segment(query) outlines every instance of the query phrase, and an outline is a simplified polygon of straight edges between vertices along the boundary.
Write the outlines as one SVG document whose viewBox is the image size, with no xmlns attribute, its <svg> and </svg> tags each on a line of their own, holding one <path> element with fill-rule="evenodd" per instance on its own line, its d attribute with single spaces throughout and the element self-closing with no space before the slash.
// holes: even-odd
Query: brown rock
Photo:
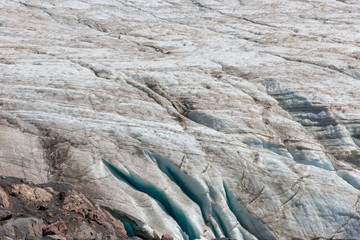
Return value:
<svg viewBox="0 0 360 240">
<path fill-rule="evenodd" d="M 105 222 L 105 217 L 102 211 L 99 207 L 100 206 L 95 206 L 82 194 L 72 190 L 72 194 L 68 194 L 64 196 L 64 193 L 60 196 L 63 200 L 62 208 L 66 210 L 71 211 L 78 213 L 88 220 L 95 221 L 100 224 L 104 224 Z"/>
<path fill-rule="evenodd" d="M 82 196 L 80 196 L 74 191 L 72 191 L 71 194 L 61 193 L 60 194 L 60 199 L 63 200 L 62 208 L 69 211 L 73 211 L 78 213 L 84 216 L 85 218 L 85 214 L 83 211 L 86 209 L 93 208 L 92 204 L 86 199 Z"/>
<path fill-rule="evenodd" d="M 91 226 L 91 225 L 85 222 L 80 222 L 79 224 L 80 226 L 72 233 L 71 237 L 72 237 L 75 239 L 102 239 L 102 233 L 95 231 Z"/>
<path fill-rule="evenodd" d="M 5 189 L 0 188 L 0 207 L 7 208 L 11 207 L 10 206 L 9 198 L 7 194 L 4 190 Z"/>
<path fill-rule="evenodd" d="M 174 240 L 173 236 L 169 234 L 164 234 L 163 236 L 162 234 L 161 240 Z"/>
<path fill-rule="evenodd" d="M 57 194 L 59 193 L 56 191 L 51 187 L 45 187 L 44 189 L 48 191 L 48 192 L 56 195 Z"/>
<path fill-rule="evenodd" d="M 46 235 L 65 235 L 67 233 L 68 229 L 64 221 L 57 221 L 47 226 L 43 229 L 43 233 Z"/>
<path fill-rule="evenodd" d="M 103 209 L 102 209 L 106 216 L 106 219 L 108 219 L 108 223 L 104 226 L 109 229 L 110 228 L 114 228 L 115 232 L 121 233 L 122 235 L 126 235 L 127 233 L 123 224 L 121 221 L 113 217 L 107 210 Z"/>
<path fill-rule="evenodd" d="M 54 239 L 128 239 L 125 229 L 121 222 L 102 210 L 98 205 L 94 204 L 82 194 L 72 189 L 69 185 L 52 183 L 48 184 L 35 184 L 25 179 L 21 179 L 12 177 L 0 177 L 0 239 L 4 239 L 8 238 L 13 239 L 39 240 Z"/>
<path fill-rule="evenodd" d="M 20 198 L 33 202 L 51 202 L 53 197 L 52 194 L 41 188 L 37 187 L 30 187 L 29 185 L 23 184 L 11 184 L 9 187 L 9 191 L 8 191 L 10 195 L 18 196 Z"/>
<path fill-rule="evenodd" d="M 235 240 L 237 239 L 231 238 L 214 238 L 211 240 Z"/>
</svg>

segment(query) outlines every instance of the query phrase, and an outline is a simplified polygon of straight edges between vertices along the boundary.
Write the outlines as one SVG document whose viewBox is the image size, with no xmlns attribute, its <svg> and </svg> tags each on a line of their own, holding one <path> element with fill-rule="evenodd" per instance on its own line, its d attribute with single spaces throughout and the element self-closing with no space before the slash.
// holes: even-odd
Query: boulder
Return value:
<svg viewBox="0 0 360 240">
<path fill-rule="evenodd" d="M 7 204 L 2 204 L 7 208 L 0 208 L 0 239 L 10 238 L 36 240 L 43 239 L 128 239 L 125 229 L 121 222 L 113 217 L 107 211 L 102 209 L 70 186 L 65 184 L 35 184 L 29 181 L 23 179 L 12 177 L 0 177 L 0 189 L 3 189 L 1 197 L 7 200 Z"/>
</svg>

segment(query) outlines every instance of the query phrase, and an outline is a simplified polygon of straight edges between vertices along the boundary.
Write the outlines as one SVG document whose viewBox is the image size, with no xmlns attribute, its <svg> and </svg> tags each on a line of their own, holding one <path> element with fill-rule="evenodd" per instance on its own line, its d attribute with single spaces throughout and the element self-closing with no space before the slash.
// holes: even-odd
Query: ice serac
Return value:
<svg viewBox="0 0 360 240">
<path fill-rule="evenodd" d="M 284 2 L 276 0 L 241 1 L 179 0 L 128 1 L 124 0 L 91 0 L 71 1 L 49 0 L 14 0 L 0 2 L 0 174 L 24 177 L 36 183 L 51 182 L 68 182 L 123 222 L 129 233 L 147 239 L 160 239 L 163 234 L 171 234 L 176 239 L 207 239 L 224 237 L 247 240 L 264 239 L 360 238 L 359 190 L 360 186 L 360 44 L 360 3 L 354 0 L 332 1 L 317 0 Z"/>
</svg>

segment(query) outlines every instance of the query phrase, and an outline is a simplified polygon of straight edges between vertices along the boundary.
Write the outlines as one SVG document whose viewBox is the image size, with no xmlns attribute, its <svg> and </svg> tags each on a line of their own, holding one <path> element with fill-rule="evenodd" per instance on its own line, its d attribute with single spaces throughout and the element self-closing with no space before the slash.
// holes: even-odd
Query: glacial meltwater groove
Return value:
<svg viewBox="0 0 360 240">
<path fill-rule="evenodd" d="M 155 163 L 159 168 L 163 172 L 174 182 L 178 185 L 183 192 L 200 207 L 205 222 L 211 229 L 216 237 L 224 237 L 248 240 L 252 240 L 256 239 L 253 235 L 251 231 L 247 232 L 243 227 L 234 212 L 235 217 L 228 216 L 227 209 L 231 211 L 230 204 L 226 204 L 227 201 L 218 197 L 221 195 L 217 189 L 211 186 L 209 187 L 193 177 L 186 174 L 175 165 L 165 158 L 159 155 L 153 154 L 145 150 L 144 151 L 145 155 Z"/>
<path fill-rule="evenodd" d="M 103 159 L 103 162 L 113 174 L 115 176 L 122 181 L 123 181 L 133 188 L 144 193 L 148 195 L 157 201 L 164 211 L 174 219 L 178 224 L 183 232 L 186 240 L 185 234 L 187 235 L 189 240 L 192 240 L 200 237 L 200 233 L 194 228 L 192 223 L 188 216 L 185 215 L 180 207 L 175 203 L 173 199 L 169 198 L 164 191 L 160 189 L 147 180 L 141 178 L 133 173 L 127 174 Z"/>
<path fill-rule="evenodd" d="M 248 211 L 234 196 L 230 191 L 227 186 L 225 182 L 223 182 L 223 186 L 225 193 L 226 200 L 229 207 L 236 217 L 238 221 L 245 229 L 256 237 L 260 240 L 275 240 L 277 239 L 273 233 L 261 222 L 262 221 L 250 213 Z"/>
</svg>

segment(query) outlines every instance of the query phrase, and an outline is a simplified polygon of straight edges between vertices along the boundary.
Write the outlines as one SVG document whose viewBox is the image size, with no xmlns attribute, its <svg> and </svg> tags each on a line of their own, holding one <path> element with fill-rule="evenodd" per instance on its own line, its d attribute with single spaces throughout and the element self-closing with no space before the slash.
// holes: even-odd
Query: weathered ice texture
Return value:
<svg viewBox="0 0 360 240">
<path fill-rule="evenodd" d="M 224 237 L 244 240 L 263 239 L 360 238 L 359 190 L 360 186 L 360 2 L 355 0 L 179 0 L 79 0 L 71 1 L 49 0 L 0 0 L 0 174 L 25 177 L 37 183 L 50 181 L 70 183 L 123 222 L 130 232 L 146 239 L 158 239 L 166 233 L 177 239 L 207 239 Z"/>
</svg>

